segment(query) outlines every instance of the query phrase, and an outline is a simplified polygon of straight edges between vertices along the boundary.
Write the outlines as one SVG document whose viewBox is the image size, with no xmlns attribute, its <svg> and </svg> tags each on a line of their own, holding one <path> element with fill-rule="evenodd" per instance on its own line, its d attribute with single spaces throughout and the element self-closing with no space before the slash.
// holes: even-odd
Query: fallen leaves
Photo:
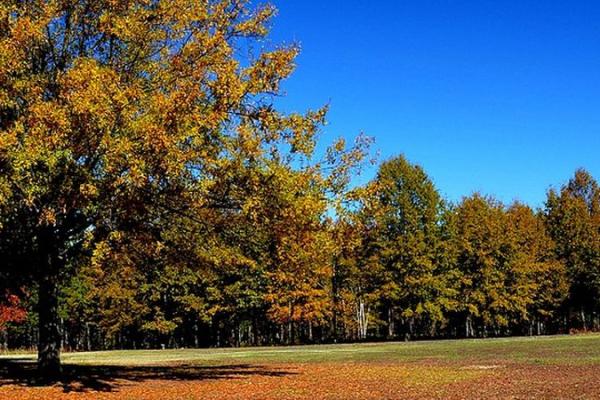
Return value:
<svg viewBox="0 0 600 400">
<path fill-rule="evenodd" d="M 50 387 L 35 387 L 24 383 L 0 381 L 0 399 L 139 399 L 143 400 L 196 399 L 415 399 L 515 399 L 600 398 L 600 386 L 592 384 L 600 378 L 600 366 L 546 365 L 509 364 L 505 365 L 480 365 L 453 363 L 433 363 L 429 361 L 412 363 L 368 362 L 280 363 L 261 365 L 180 366 L 160 367 L 107 367 L 88 370 L 88 376 L 81 376 L 73 381 Z"/>
</svg>

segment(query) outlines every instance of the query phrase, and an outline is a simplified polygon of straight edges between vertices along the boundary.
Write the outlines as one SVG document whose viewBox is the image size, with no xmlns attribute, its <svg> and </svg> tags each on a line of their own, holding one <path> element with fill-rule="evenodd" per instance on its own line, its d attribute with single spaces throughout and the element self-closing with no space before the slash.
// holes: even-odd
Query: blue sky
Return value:
<svg viewBox="0 0 600 400">
<path fill-rule="evenodd" d="M 584 167 L 600 180 L 600 1 L 461 1 L 273 0 L 279 10 L 271 36 L 273 43 L 299 43 L 302 48 L 297 71 L 284 85 L 287 96 L 278 102 L 286 111 L 300 111 L 329 103 L 331 108 L 324 134 L 326 141 L 341 135 L 350 138 L 361 132 L 376 138 L 375 148 L 383 159 L 402 153 L 426 169 L 443 195 L 454 201 L 475 191 L 493 195 L 506 202 L 517 199 L 535 206 L 542 206 L 548 187 L 559 185 L 568 179 L 577 167 Z M 372 168 L 356 181 L 362 182 L 374 175 Z"/>
</svg>

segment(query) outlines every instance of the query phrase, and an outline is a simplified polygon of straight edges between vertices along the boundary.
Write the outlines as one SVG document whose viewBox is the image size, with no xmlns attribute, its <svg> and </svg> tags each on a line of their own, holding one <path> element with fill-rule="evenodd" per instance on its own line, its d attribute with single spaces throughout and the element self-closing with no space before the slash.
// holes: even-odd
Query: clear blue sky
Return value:
<svg viewBox="0 0 600 400">
<path fill-rule="evenodd" d="M 320 0 L 273 0 L 279 10 L 271 37 L 274 43 L 299 42 L 302 48 L 296 73 L 284 84 L 288 96 L 279 102 L 286 111 L 299 111 L 330 103 L 329 125 L 325 128 L 324 141 L 342 135 L 350 138 L 361 132 L 374 137 L 382 159 L 401 153 L 425 168 L 443 195 L 454 201 L 475 191 L 494 195 L 507 203 L 517 198 L 534 206 L 542 206 L 547 188 L 564 183 L 577 167 L 584 167 L 600 180 L 600 1 L 534 1 Z M 374 170 L 369 170 L 359 181 L 373 177 Z"/>
</svg>

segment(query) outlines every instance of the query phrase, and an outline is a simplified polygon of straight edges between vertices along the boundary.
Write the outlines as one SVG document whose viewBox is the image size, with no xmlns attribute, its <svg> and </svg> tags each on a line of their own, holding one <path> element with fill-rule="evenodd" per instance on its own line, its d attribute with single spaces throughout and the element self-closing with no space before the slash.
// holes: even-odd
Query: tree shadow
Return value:
<svg viewBox="0 0 600 400">
<path fill-rule="evenodd" d="M 179 381 L 225 380 L 236 379 L 251 376 L 263 376 L 280 377 L 297 374 L 294 372 L 257 365 L 241 364 L 207 366 L 187 364 L 168 366 L 140 366 L 88 365 L 68 365 L 63 365 L 63 372 L 60 380 L 52 385 L 61 385 L 65 393 L 72 392 L 85 392 L 89 391 L 106 392 L 116 391 L 120 386 L 152 380 Z M 36 362 L 28 358 L 12 358 L 10 359 L 0 359 L 0 385 L 41 386 L 49 385 L 49 383 L 37 374 Z"/>
</svg>

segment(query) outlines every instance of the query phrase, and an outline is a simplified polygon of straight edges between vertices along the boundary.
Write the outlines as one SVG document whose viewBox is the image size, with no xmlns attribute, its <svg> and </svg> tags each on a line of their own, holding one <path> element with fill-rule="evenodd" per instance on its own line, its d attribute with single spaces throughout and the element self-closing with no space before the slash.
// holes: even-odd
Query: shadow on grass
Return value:
<svg viewBox="0 0 600 400">
<path fill-rule="evenodd" d="M 61 385 L 65 393 L 72 392 L 85 392 L 89 391 L 108 392 L 116 391 L 119 386 L 153 380 L 176 381 L 193 381 L 238 379 L 249 376 L 266 376 L 279 377 L 296 374 L 293 372 L 274 369 L 261 366 L 246 364 L 238 364 L 234 365 L 207 366 L 193 365 L 157 366 L 140 366 L 130 367 L 126 366 L 78 365 L 63 365 L 63 373 L 59 381 L 52 385 Z M 37 374 L 36 363 L 26 358 L 0 359 L 0 385 L 41 386 L 49 385 L 46 381 Z"/>
</svg>

